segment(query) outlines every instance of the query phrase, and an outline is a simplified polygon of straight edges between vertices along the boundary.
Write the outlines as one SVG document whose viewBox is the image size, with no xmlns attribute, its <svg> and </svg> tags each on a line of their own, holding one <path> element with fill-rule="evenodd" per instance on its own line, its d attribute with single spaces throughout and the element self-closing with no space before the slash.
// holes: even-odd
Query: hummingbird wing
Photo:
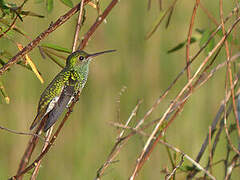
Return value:
<svg viewBox="0 0 240 180">
<path fill-rule="evenodd" d="M 36 116 L 33 122 L 30 127 L 30 130 L 32 130 L 48 113 L 53 109 L 59 98 L 62 92 L 64 87 L 70 76 L 70 72 L 66 71 L 66 69 L 63 69 L 52 81 L 47 87 L 42 94 L 38 105 L 38 111 Z"/>
<path fill-rule="evenodd" d="M 75 92 L 75 90 L 74 86 L 65 86 L 57 102 L 52 110 L 50 111 L 44 127 L 44 132 L 46 132 L 57 120 L 67 106 L 68 104 L 71 100 Z"/>
<path fill-rule="evenodd" d="M 33 122 L 30 127 L 30 130 L 32 130 L 46 115 L 52 110 L 59 98 L 59 96 L 54 97 L 50 102 L 49 102 L 47 106 L 40 106 L 42 105 L 39 106 L 43 108 L 37 108 L 39 109 L 37 114 Z"/>
</svg>

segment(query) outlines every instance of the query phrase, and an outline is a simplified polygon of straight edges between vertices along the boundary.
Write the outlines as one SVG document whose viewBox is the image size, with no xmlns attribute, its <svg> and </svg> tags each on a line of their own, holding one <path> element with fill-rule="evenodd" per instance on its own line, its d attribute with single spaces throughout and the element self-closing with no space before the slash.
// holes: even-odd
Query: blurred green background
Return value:
<svg viewBox="0 0 240 180">
<path fill-rule="evenodd" d="M 169 49 L 186 40 L 191 14 L 195 1 L 178 1 L 168 29 L 164 29 L 165 21 L 147 42 L 144 38 L 157 18 L 159 10 L 157 1 L 153 1 L 151 10 L 147 11 L 147 0 L 143 1 L 135 0 L 127 1 L 121 0 L 107 18 L 107 23 L 103 23 L 92 37 L 85 49 L 88 52 L 95 52 L 110 49 L 117 49 L 116 53 L 109 54 L 96 58 L 91 65 L 89 79 L 73 112 L 53 147 L 43 160 L 38 179 L 94 179 L 97 170 L 106 159 L 114 144 L 119 131 L 107 123 L 111 121 L 117 121 L 118 104 L 116 99 L 122 87 L 126 86 L 128 90 L 121 96 L 120 109 L 120 122 L 125 122 L 139 99 L 144 100 L 135 119 L 140 119 L 185 66 L 185 48 L 172 54 L 166 54 Z M 0 124 L 5 127 L 24 132 L 29 132 L 29 127 L 36 114 L 37 103 L 42 92 L 47 85 L 61 69 L 49 59 L 43 59 L 37 48 L 29 54 L 42 74 L 46 83 L 42 84 L 33 73 L 17 65 L 12 66 L 11 71 L 5 73 L 2 78 L 7 92 L 10 97 L 10 104 L 0 103 Z M 206 134 L 224 96 L 225 71 L 221 70 L 209 81 L 192 96 L 182 112 L 167 131 L 166 136 L 169 143 L 177 147 L 194 159 L 199 151 Z M 6 179 L 15 174 L 29 138 L 28 136 L 15 135 L 4 131 L 0 131 L 0 179 Z M 108 180 L 116 179 L 120 180 L 128 178 L 142 149 L 146 139 L 136 134 L 128 143 L 117 158 L 118 162 L 111 165 L 106 171 L 103 179 Z M 58 1 L 54 1 L 54 8 L 51 13 L 47 13 L 44 3 L 38 3 L 30 1 L 23 7 L 46 17 L 42 19 L 31 17 L 24 18 L 24 22 L 18 21 L 17 25 L 27 33 L 33 39 L 48 27 L 50 23 L 70 9 Z M 140 172 L 138 179 L 163 179 L 165 175 L 160 172 L 164 168 L 171 168 L 165 147 L 161 144 L 154 151 Z M 47 37 L 41 43 L 52 43 L 71 49 L 77 16 L 75 14 L 70 20 Z M 186 76 L 183 76 L 164 102 L 160 104 L 147 121 L 148 122 L 161 116 L 169 103 L 186 82 Z M 194 27 L 202 29 L 214 28 L 214 26 L 202 10 L 198 9 L 197 16 Z M 81 37 L 95 20 L 97 13 L 93 8 L 87 7 L 86 22 L 80 33 Z M 218 1 L 202 1 L 206 8 L 219 20 Z M 12 42 L 2 38 L 0 42 L 0 49 L 6 49 L 14 55 L 19 51 Z M 225 156 L 224 148 L 218 148 L 213 162 L 217 162 Z M 213 170 L 213 175 L 221 179 L 224 174 L 222 164 Z M 234 7 L 233 3 L 224 3 L 224 10 L 226 16 Z M 15 40 L 25 45 L 30 41 L 18 35 Z M 199 48 L 198 43 L 191 45 L 191 56 Z M 102 11 L 110 1 L 102 0 L 101 5 Z M 192 70 L 194 71 L 205 54 L 193 65 Z M 217 63 L 221 62 L 226 59 L 224 55 L 219 57 Z M 37 155 L 41 149 L 41 142 L 33 156 Z M 219 145 L 225 148 L 225 137 Z M 177 179 L 185 179 L 184 174 L 180 174 Z M 232 179 L 236 179 L 239 174 L 233 173 Z M 168 2 L 163 1 L 164 8 L 168 7 Z M 199 163 L 205 166 L 206 158 Z M 184 164 L 192 165 L 186 159 Z M 25 175 L 25 179 L 29 179 L 30 175 Z M 74 4 L 79 2 L 75 0 Z"/>
</svg>

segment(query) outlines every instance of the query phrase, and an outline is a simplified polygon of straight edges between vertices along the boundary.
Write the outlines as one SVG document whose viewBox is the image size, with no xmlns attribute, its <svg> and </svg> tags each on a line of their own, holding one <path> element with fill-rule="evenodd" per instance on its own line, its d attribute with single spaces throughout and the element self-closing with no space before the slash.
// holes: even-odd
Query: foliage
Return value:
<svg viewBox="0 0 240 180">
<path fill-rule="evenodd" d="M 32 1 L 24 0 L 11 3 L 6 0 L 0 0 L 1 17 L 0 22 L 0 142 L 3 156 L 0 162 L 0 179 L 6 179 L 13 175 L 34 179 L 94 179 L 175 179 L 237 179 L 239 175 L 240 109 L 239 68 L 239 3 L 232 1 L 227 3 L 222 1 L 188 1 L 184 0 L 158 1 L 120 1 L 116 0 L 96 1 L 85 0 L 84 2 L 68 0 L 40 0 Z M 76 48 L 86 49 L 89 53 L 109 49 L 118 49 L 115 54 L 100 58 L 91 66 L 89 79 L 79 99 L 80 92 L 75 96 L 75 100 L 66 110 L 51 133 L 39 136 L 41 127 L 33 132 L 29 132 L 29 126 L 35 114 L 39 97 L 46 86 L 65 65 L 66 57 Z M 24 150 L 29 155 L 22 157 Z M 25 163 L 19 163 L 21 156 Z"/>
</svg>

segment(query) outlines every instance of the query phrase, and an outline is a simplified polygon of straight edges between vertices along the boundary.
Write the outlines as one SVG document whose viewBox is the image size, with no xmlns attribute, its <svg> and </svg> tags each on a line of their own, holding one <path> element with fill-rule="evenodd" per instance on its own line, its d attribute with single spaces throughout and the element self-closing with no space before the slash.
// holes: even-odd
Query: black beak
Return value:
<svg viewBox="0 0 240 180">
<path fill-rule="evenodd" d="M 106 50 L 108 51 L 96 52 L 98 53 L 89 54 L 87 57 L 88 59 L 94 57 L 95 57 L 102 54 L 114 52 L 117 50 Z"/>
</svg>

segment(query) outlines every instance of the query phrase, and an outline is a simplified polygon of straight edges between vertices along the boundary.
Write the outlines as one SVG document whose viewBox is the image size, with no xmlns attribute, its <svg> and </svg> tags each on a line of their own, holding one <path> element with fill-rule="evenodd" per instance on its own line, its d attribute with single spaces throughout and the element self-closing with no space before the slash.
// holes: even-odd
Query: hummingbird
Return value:
<svg viewBox="0 0 240 180">
<path fill-rule="evenodd" d="M 56 76 L 43 92 L 40 98 L 38 105 L 37 114 L 33 122 L 30 127 L 30 131 L 47 116 L 44 124 L 43 131 L 45 132 L 55 123 L 66 107 L 70 104 L 73 99 L 75 94 L 80 90 L 81 91 L 84 87 L 88 77 L 90 63 L 93 57 L 107 53 L 113 52 L 117 50 L 110 50 L 89 54 L 81 50 L 77 50 L 69 55 L 66 61 L 66 65 Z"/>
</svg>

